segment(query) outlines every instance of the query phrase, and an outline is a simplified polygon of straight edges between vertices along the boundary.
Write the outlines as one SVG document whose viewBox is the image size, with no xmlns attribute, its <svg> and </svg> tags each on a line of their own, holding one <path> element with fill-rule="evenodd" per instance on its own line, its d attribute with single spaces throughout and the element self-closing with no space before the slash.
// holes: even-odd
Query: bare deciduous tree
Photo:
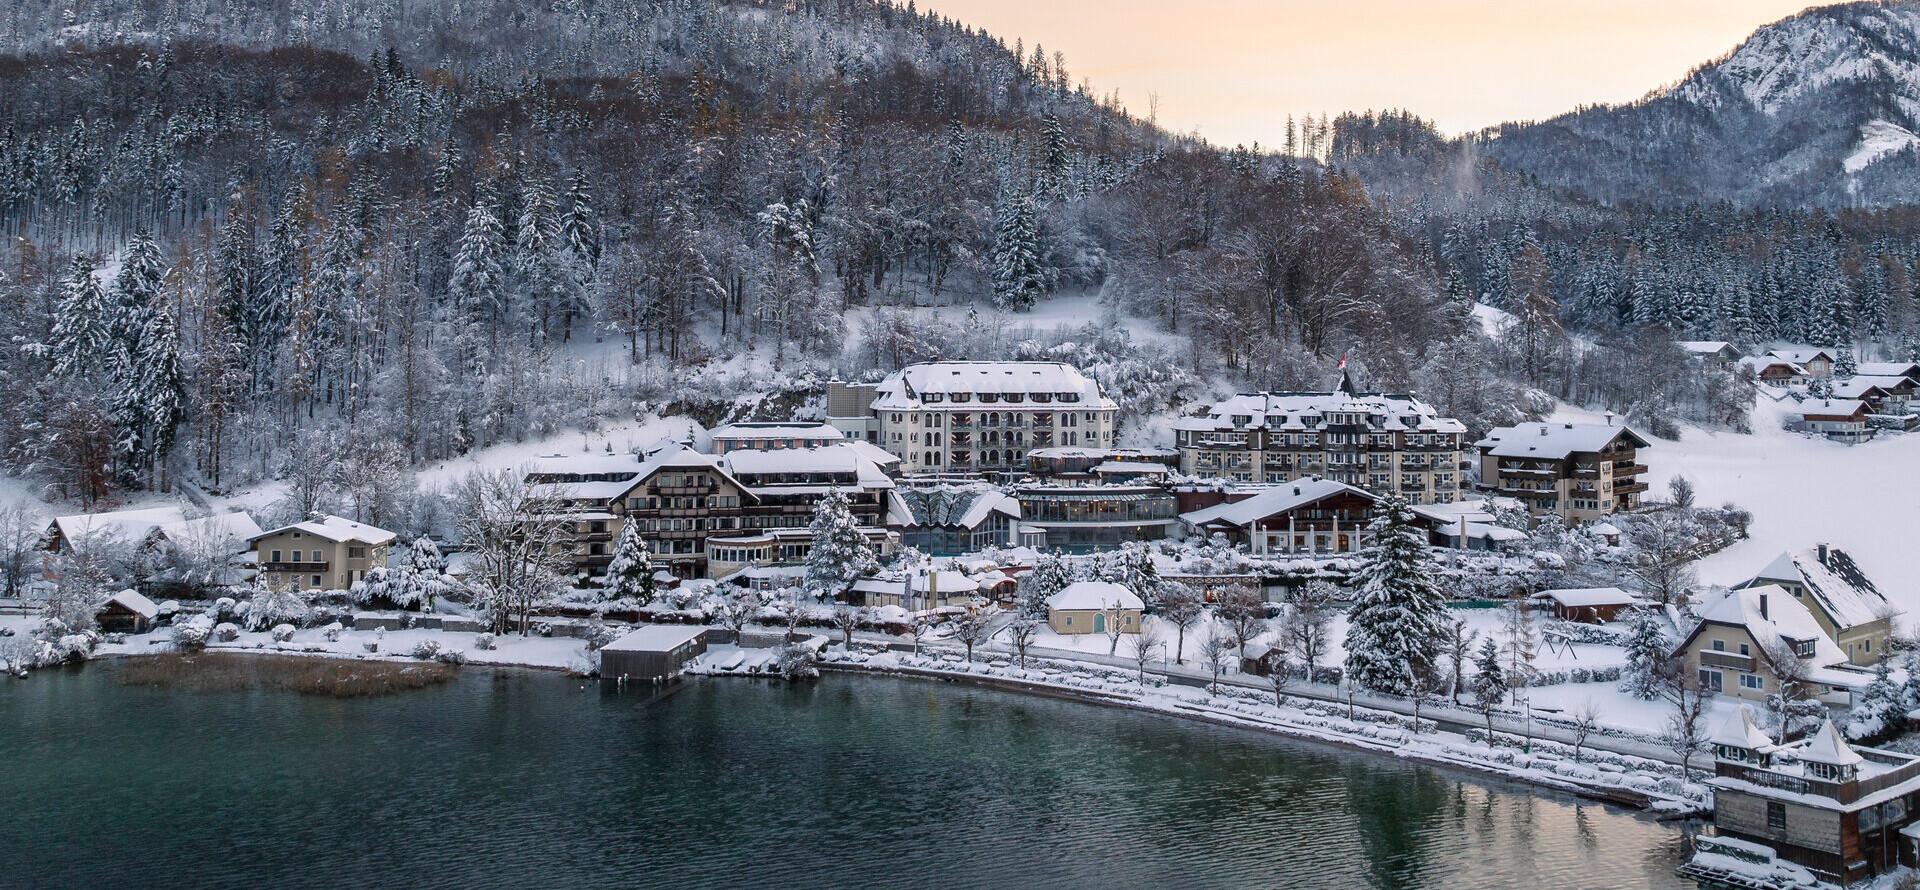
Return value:
<svg viewBox="0 0 1920 890">
<path fill-rule="evenodd" d="M 493 633 L 506 633 L 516 622 L 523 637 L 529 632 L 533 613 L 566 586 L 566 577 L 573 569 L 572 541 L 559 505 L 525 480 L 525 474 L 512 471 L 477 471 L 462 479 L 455 490 L 459 508 L 455 525 L 474 557 L 470 579 L 478 600 L 488 613 Z"/>
<path fill-rule="evenodd" d="M 1582 750 L 1587 740 L 1597 728 L 1600 715 L 1600 708 L 1593 699 L 1587 698 L 1571 714 L 1571 726 L 1574 737 L 1574 756 L 1577 763 L 1582 759 Z"/>
<path fill-rule="evenodd" d="M 1036 616 L 1025 614 L 1016 616 L 1005 628 L 1005 632 L 1015 651 L 1017 662 L 1022 669 L 1026 666 L 1028 649 L 1041 628 L 1046 624 Z"/>
<path fill-rule="evenodd" d="M 1265 604 L 1257 590 L 1244 585 L 1232 585 L 1223 590 L 1219 599 L 1218 614 L 1238 648 L 1241 656 L 1245 658 L 1245 647 L 1266 631 Z"/>
<path fill-rule="evenodd" d="M 989 638 L 991 630 L 991 618 L 987 613 L 979 611 L 970 611 L 952 621 L 953 637 L 965 646 L 967 661 L 971 664 L 975 646 Z"/>
<path fill-rule="evenodd" d="M 852 635 L 857 629 L 868 621 L 868 614 L 865 608 L 844 608 L 836 611 L 834 618 L 834 626 L 843 633 L 844 640 L 843 644 L 845 649 L 850 652 L 852 647 Z"/>
<path fill-rule="evenodd" d="M 1198 623 L 1205 614 L 1204 601 L 1200 594 L 1187 585 L 1176 582 L 1163 583 L 1161 597 L 1162 615 L 1177 630 L 1175 664 L 1183 663 L 1184 636 L 1188 629 Z"/>
<path fill-rule="evenodd" d="M 1200 656 L 1211 674 L 1210 693 L 1218 695 L 1220 686 L 1220 679 L 1227 659 L 1231 657 L 1236 647 L 1236 641 L 1228 632 L 1217 631 L 1208 635 L 1200 644 Z"/>
<path fill-rule="evenodd" d="M 1666 721 L 1663 736 L 1665 742 L 1680 758 L 1683 777 L 1691 779 L 1691 758 L 1706 746 L 1706 717 L 1710 709 L 1712 693 L 1702 688 L 1695 678 L 1681 677 L 1669 690 L 1668 698 L 1673 708 Z"/>
<path fill-rule="evenodd" d="M 1130 655 L 1136 666 L 1139 682 L 1144 688 L 1146 666 L 1157 656 L 1162 656 L 1164 651 L 1164 642 L 1158 629 L 1144 624 L 1140 631 L 1129 639 Z"/>
<path fill-rule="evenodd" d="M 41 558 L 43 536 L 47 521 L 40 513 L 23 502 L 0 503 L 0 597 L 17 598 L 21 596 L 27 579 Z"/>
<path fill-rule="evenodd" d="M 1337 597 L 1337 591 L 1332 584 L 1324 581 L 1311 581 L 1295 594 L 1291 600 L 1289 614 L 1281 634 L 1304 664 L 1307 682 L 1312 683 L 1316 680 L 1318 659 L 1326 651 L 1328 630 L 1332 616 L 1331 607 Z"/>
</svg>

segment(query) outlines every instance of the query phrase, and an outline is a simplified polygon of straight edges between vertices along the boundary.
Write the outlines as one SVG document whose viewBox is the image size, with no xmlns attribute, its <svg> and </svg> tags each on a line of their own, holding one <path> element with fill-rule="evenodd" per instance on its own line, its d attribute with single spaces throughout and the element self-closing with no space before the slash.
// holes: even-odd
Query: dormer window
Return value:
<svg viewBox="0 0 1920 890">
<path fill-rule="evenodd" d="M 944 395 L 939 393 L 926 393 L 923 400 L 928 403 L 938 403 L 944 401 Z"/>
<path fill-rule="evenodd" d="M 1793 652 L 1797 658 L 1805 659 L 1814 657 L 1815 653 L 1815 640 L 1811 639 L 1804 640 L 1788 640 L 1791 644 Z"/>
<path fill-rule="evenodd" d="M 980 393 L 979 398 L 982 403 L 996 403 L 999 399 L 998 394 L 992 393 Z"/>
<path fill-rule="evenodd" d="M 968 403 L 971 399 L 971 394 L 963 392 L 952 393 L 952 403 Z"/>
<path fill-rule="evenodd" d="M 1240 427 L 1250 424 L 1251 420 L 1251 415 L 1234 415 L 1232 419 L 1233 426 Z"/>
</svg>

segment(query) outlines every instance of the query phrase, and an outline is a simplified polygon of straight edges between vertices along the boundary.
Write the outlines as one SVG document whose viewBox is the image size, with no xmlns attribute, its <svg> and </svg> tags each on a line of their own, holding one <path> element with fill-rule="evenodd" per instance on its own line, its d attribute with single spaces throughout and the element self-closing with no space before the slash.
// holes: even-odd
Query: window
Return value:
<svg viewBox="0 0 1920 890">
<path fill-rule="evenodd" d="M 1776 802 L 1767 802 L 1767 827 L 1771 829 L 1784 830 L 1786 826 L 1786 813 L 1784 803 Z"/>
<path fill-rule="evenodd" d="M 365 559 L 367 556 L 367 548 L 363 546 L 350 546 L 348 549 L 348 557 L 351 559 Z M 599 522 L 594 524 L 600 527 L 595 529 L 597 531 L 605 531 L 605 522 Z"/>
<path fill-rule="evenodd" d="M 1721 652 L 1725 651 L 1725 645 L 1724 641 L 1718 640 L 1712 640 L 1711 644 L 1712 651 Z"/>
<path fill-rule="evenodd" d="M 1739 684 L 1742 689 L 1758 691 L 1764 689 L 1764 679 L 1760 675 L 1754 674 L 1743 674 L 1739 676 Z"/>
<path fill-rule="evenodd" d="M 1064 624 L 1067 626 L 1072 626 L 1073 622 L 1073 618 L 1069 615 L 1070 616 L 1065 616 Z"/>
<path fill-rule="evenodd" d="M 311 576 L 311 582 L 310 587 L 317 588 L 321 587 L 321 576 L 316 574 Z"/>
<path fill-rule="evenodd" d="M 272 550 L 270 556 L 270 562 L 278 563 L 283 561 L 282 558 L 282 551 L 278 550 Z"/>
<path fill-rule="evenodd" d="M 1718 693 L 1724 691 L 1723 675 L 1720 671 L 1701 669 L 1699 673 L 1699 678 L 1702 689 Z"/>
</svg>

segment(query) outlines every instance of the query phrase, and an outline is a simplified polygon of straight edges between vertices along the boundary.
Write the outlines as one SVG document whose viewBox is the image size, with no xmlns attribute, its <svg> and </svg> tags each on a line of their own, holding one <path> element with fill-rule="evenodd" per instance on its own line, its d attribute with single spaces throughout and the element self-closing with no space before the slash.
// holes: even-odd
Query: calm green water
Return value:
<svg viewBox="0 0 1920 890">
<path fill-rule="evenodd" d="M 662 700 L 602 692 L 548 673 L 472 669 L 445 688 L 376 700 L 339 701 L 273 693 L 196 693 L 123 688 L 110 662 L 0 685 L 0 888 L 35 888 L 1101 888 L 1661 888 L 1689 886 L 1672 873 L 1681 846 L 1677 830 L 1598 804 L 1398 762 L 1157 717 L 942 684 L 838 675 L 798 688 L 734 679 L 696 681 Z"/>
</svg>

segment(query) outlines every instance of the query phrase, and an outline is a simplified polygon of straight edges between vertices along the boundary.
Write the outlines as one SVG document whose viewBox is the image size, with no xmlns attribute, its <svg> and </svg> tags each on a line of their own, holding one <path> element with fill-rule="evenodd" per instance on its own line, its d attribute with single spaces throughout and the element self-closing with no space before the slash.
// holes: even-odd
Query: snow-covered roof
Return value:
<svg viewBox="0 0 1920 890">
<path fill-rule="evenodd" d="M 1906 362 L 1861 362 L 1856 365 L 1858 375 L 1885 378 L 1920 378 L 1920 363 Z"/>
<path fill-rule="evenodd" d="M 1639 601 L 1636 597 L 1616 587 L 1558 589 L 1541 591 L 1534 596 L 1548 599 L 1567 607 L 1613 606 L 1631 605 Z"/>
<path fill-rule="evenodd" d="M 917 410 L 924 407 L 923 396 L 932 392 L 946 397 L 953 393 L 965 393 L 1074 395 L 1079 400 L 1065 403 L 1076 408 L 1113 408 L 1117 405 L 1102 393 L 1099 384 L 1071 365 L 1058 362 L 975 362 L 957 361 L 916 364 L 895 372 L 878 384 L 871 408 L 875 410 Z M 944 398 L 938 405 L 944 407 L 952 403 Z"/>
<path fill-rule="evenodd" d="M 1604 522 L 1599 522 L 1586 526 L 1586 530 L 1591 534 L 1598 536 L 1614 536 L 1621 535 L 1622 531 L 1616 526 L 1610 523 Z"/>
<path fill-rule="evenodd" d="M 1801 760 L 1838 766 L 1858 766 L 1865 759 L 1850 747 L 1840 735 L 1829 717 L 1797 752 Z"/>
<path fill-rule="evenodd" d="M 1066 611 L 1100 611 L 1115 607 L 1135 610 L 1144 608 L 1144 602 L 1129 589 L 1117 583 L 1090 580 L 1076 582 L 1069 585 L 1047 599 L 1048 609 Z"/>
<path fill-rule="evenodd" d="M 1340 494 L 1350 493 L 1371 501 L 1377 500 L 1376 496 L 1354 486 L 1328 480 L 1303 478 L 1273 487 L 1244 500 L 1218 504 L 1184 514 L 1180 518 L 1191 525 L 1200 526 L 1216 522 L 1245 528 L 1260 520 Z"/>
<path fill-rule="evenodd" d="M 843 446 L 851 449 L 882 468 L 895 467 L 902 463 L 902 458 L 878 446 L 862 440 L 850 440 Z"/>
<path fill-rule="evenodd" d="M 745 449 L 732 451 L 718 458 L 718 463 L 743 484 L 759 488 L 778 486 L 783 491 L 801 491 L 801 487 L 812 486 L 822 493 L 829 487 L 846 483 L 830 481 L 827 477 L 852 475 L 861 490 L 892 489 L 896 483 L 882 468 L 850 442 L 817 447 L 759 450 Z M 768 481 L 760 477 L 781 476 L 823 477 L 817 482 L 795 480 L 779 482 Z"/>
<path fill-rule="evenodd" d="M 1850 418 L 1870 410 L 1864 401 L 1845 399 L 1824 399 L 1814 400 L 1810 399 L 1789 413 L 1807 417 L 1833 417 Z"/>
<path fill-rule="evenodd" d="M 524 468 L 527 477 L 585 478 L 599 476 L 611 476 L 630 477 L 638 471 L 642 463 L 634 454 L 595 452 L 584 452 L 577 454 L 557 454 L 543 455 L 528 461 Z"/>
<path fill-rule="evenodd" d="M 1738 350 L 1732 344 L 1725 341 L 1677 341 L 1676 345 L 1686 352 L 1696 355 L 1714 354 L 1729 349 Z"/>
<path fill-rule="evenodd" d="M 1649 447 L 1648 441 L 1627 427 L 1608 424 L 1589 424 L 1550 422 L 1531 422 L 1492 430 L 1487 437 L 1476 443 L 1477 447 L 1496 457 L 1513 458 L 1563 459 L 1577 453 L 1590 453 L 1602 451 L 1623 435 L 1631 438 L 1635 447 Z"/>
<path fill-rule="evenodd" d="M 1762 646 L 1776 641 L 1814 641 L 1814 656 L 1808 660 L 1815 669 L 1845 662 L 1847 657 L 1824 633 L 1807 607 L 1785 589 L 1775 585 L 1763 585 L 1730 590 L 1704 605 L 1698 613 L 1701 620 L 1683 644 L 1683 648 L 1709 623 L 1743 627 Z M 1767 604 L 1764 616 L 1761 609 L 1762 596 Z"/>
<path fill-rule="evenodd" d="M 238 510 L 162 526 L 154 531 L 173 541 L 209 540 L 225 538 L 237 542 L 250 541 L 263 530 L 249 514 Z"/>
<path fill-rule="evenodd" d="M 1022 516 L 1018 499 L 983 483 L 974 485 L 945 485 L 932 488 L 901 490 L 897 492 L 910 515 L 909 525 L 950 526 L 970 529 L 977 528 L 993 513 L 1000 513 L 1017 520 Z"/>
<path fill-rule="evenodd" d="M 1771 752 L 1775 747 L 1771 738 L 1754 724 L 1750 710 L 1745 704 L 1737 706 L 1734 713 L 1725 724 L 1710 737 L 1709 741 L 1711 745 L 1745 749 L 1757 752 Z"/>
<path fill-rule="evenodd" d="M 1401 431 L 1444 433 L 1465 433 L 1465 426 L 1459 420 L 1440 416 L 1436 408 L 1410 395 L 1360 394 L 1341 391 L 1326 393 L 1243 393 L 1209 407 L 1207 416 L 1182 418 L 1175 423 L 1175 430 L 1212 431 L 1258 428 L 1280 431 L 1304 431 L 1325 423 L 1326 414 L 1363 414 L 1365 424 L 1382 432 Z"/>
<path fill-rule="evenodd" d="M 730 440 L 777 439 L 797 438 L 838 440 L 844 437 L 839 429 L 823 422 L 734 422 L 714 430 L 709 434 L 713 441 Z"/>
<path fill-rule="evenodd" d="M 1832 382 L 1832 394 L 1839 399 L 1861 400 L 1878 396 L 1884 396 L 1888 393 L 1872 378 L 1855 377 Z"/>
<path fill-rule="evenodd" d="M 1172 472 L 1171 468 L 1161 463 L 1145 461 L 1105 460 L 1091 468 L 1093 473 L 1103 475 L 1128 474 L 1166 474 Z"/>
<path fill-rule="evenodd" d="M 389 531 L 336 516 L 328 515 L 321 518 L 278 528 L 255 535 L 249 541 L 255 541 L 284 532 L 298 531 L 334 542 L 357 541 L 373 545 L 391 542 L 398 535 Z"/>
<path fill-rule="evenodd" d="M 1780 554 L 1748 583 L 1783 582 L 1798 584 L 1807 588 L 1814 606 L 1822 611 L 1836 627 L 1843 630 L 1876 621 L 1893 610 L 1892 604 L 1845 550 L 1828 547 L 1824 564 L 1817 548 Z"/>
<path fill-rule="evenodd" d="M 1833 353 L 1824 349 L 1808 348 L 1785 348 L 1770 350 L 1768 355 L 1803 366 L 1815 360 L 1835 361 Z"/>
<path fill-rule="evenodd" d="M 1179 455 L 1178 449 L 1162 448 L 1107 448 L 1068 446 L 1055 446 L 1045 448 L 1033 449 L 1027 452 L 1029 458 L 1050 459 L 1133 459 L 1146 460 L 1155 458 L 1177 459 Z"/>
<path fill-rule="evenodd" d="M 70 544 L 84 540 L 102 543 L 137 544 L 158 527 L 181 524 L 184 520 L 183 510 L 176 506 L 159 507 L 64 516 L 55 518 L 53 523 L 59 535 Z"/>
<path fill-rule="evenodd" d="M 1839 395 L 1839 389 L 1843 384 L 1848 385 L 1860 384 L 1877 387 L 1890 393 L 1896 389 L 1904 387 L 1913 387 L 1914 379 L 1903 375 L 1857 374 L 1856 376 L 1835 382 L 1835 392 Z"/>
<path fill-rule="evenodd" d="M 149 619 L 156 617 L 158 613 L 158 607 L 151 599 L 131 589 L 127 589 L 114 594 L 101 602 L 99 608 L 103 608 L 112 604 L 118 604 L 130 611 Z"/>
<path fill-rule="evenodd" d="M 700 638 L 706 632 L 704 627 L 693 625 L 650 624 L 637 628 L 603 647 L 601 651 L 630 652 L 662 652 L 671 650 Z"/>
<path fill-rule="evenodd" d="M 1736 362 L 1737 366 L 1747 368 L 1757 374 L 1771 367 L 1783 367 L 1795 374 L 1804 376 L 1807 372 L 1800 364 L 1775 356 L 1748 356 L 1740 359 Z"/>
</svg>

